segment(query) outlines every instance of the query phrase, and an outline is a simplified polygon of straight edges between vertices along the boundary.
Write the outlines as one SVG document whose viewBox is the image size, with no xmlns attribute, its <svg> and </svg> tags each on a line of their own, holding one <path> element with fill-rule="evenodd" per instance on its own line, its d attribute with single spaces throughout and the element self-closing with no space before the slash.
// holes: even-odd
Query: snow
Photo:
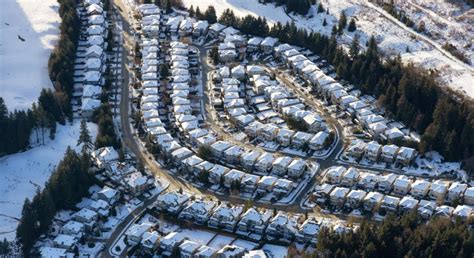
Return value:
<svg viewBox="0 0 474 258">
<path fill-rule="evenodd" d="M 52 171 L 62 158 L 68 146 L 79 152 L 83 145 L 76 146 L 79 135 L 80 121 L 75 121 L 73 125 L 58 125 L 55 139 L 48 142 L 43 146 L 39 146 L 24 152 L 5 156 L 0 159 L 0 238 L 6 237 L 12 240 L 15 236 L 15 231 L 17 224 L 17 220 L 11 218 L 20 218 L 23 204 L 25 198 L 33 198 L 37 187 L 43 187 L 50 175 Z M 90 134 L 94 139 L 97 132 L 97 126 L 92 123 L 88 123 Z"/>
<path fill-rule="evenodd" d="M 234 238 L 226 236 L 221 235 L 217 235 L 209 244 L 208 242 L 208 246 L 211 247 L 218 249 L 220 249 L 224 246 L 230 244 L 233 240 Z"/>
<path fill-rule="evenodd" d="M 288 247 L 275 245 L 269 244 L 265 244 L 262 248 L 266 253 L 270 253 L 272 256 L 273 257 L 283 257 L 287 255 L 288 251 Z"/>
<path fill-rule="evenodd" d="M 214 237 L 215 233 L 201 230 L 191 230 L 185 229 L 180 232 L 180 234 L 181 234 L 193 241 L 202 245 L 205 245 Z"/>
<path fill-rule="evenodd" d="M 4 99 L 9 110 L 30 108 L 32 103 L 36 101 L 42 88 L 52 88 L 53 86 L 49 78 L 47 69 L 48 59 L 52 50 L 58 39 L 60 19 L 58 13 L 59 3 L 55 0 L 4 0 L 0 12 L 0 62 L 0 75 L 1 95 Z M 23 42 L 19 37 L 24 38 Z"/>
<path fill-rule="evenodd" d="M 423 35 L 417 33 L 401 24 L 387 13 L 366 0 L 352 0 L 348 1 L 332 0 L 326 0 L 322 1 L 324 8 L 329 8 L 329 14 L 323 13 L 317 13 L 314 6 L 310 9 L 308 17 L 293 15 L 287 15 L 282 7 L 276 7 L 271 4 L 260 4 L 256 1 L 238 0 L 202 0 L 198 2 L 191 0 L 182 1 L 187 8 L 191 5 L 198 6 L 203 11 L 210 5 L 214 6 L 218 16 L 227 8 L 231 8 L 237 16 L 253 15 L 265 17 L 272 24 L 279 22 L 284 23 L 294 21 L 298 27 L 318 32 L 330 36 L 333 24 L 337 23 L 337 19 L 343 10 L 348 17 L 348 21 L 354 15 L 357 19 L 357 32 L 346 32 L 337 40 L 342 44 L 348 47 L 356 33 L 360 36 L 361 47 L 365 49 L 365 44 L 371 35 L 375 36 L 380 48 L 384 54 L 391 56 L 401 54 L 403 62 L 411 62 L 418 64 L 427 69 L 435 69 L 440 73 L 441 81 L 453 89 L 458 90 L 474 99 L 474 87 L 472 83 L 474 79 L 474 71 L 472 67 L 454 58 L 440 47 L 440 44 Z M 327 20 L 327 25 L 322 27 L 323 19 Z M 471 33 L 465 38 L 472 38 Z M 472 47 L 469 54 L 472 57 Z M 454 13 L 451 8 L 449 13 Z M 409 53 L 406 52 L 408 46 Z"/>
</svg>

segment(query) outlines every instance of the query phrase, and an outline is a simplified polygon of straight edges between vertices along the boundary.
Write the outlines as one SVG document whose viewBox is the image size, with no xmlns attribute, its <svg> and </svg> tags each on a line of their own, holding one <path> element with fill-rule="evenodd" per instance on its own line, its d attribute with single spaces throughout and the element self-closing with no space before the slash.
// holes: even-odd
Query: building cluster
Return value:
<svg viewBox="0 0 474 258">
<path fill-rule="evenodd" d="M 176 218 L 180 221 L 185 220 L 202 227 L 236 234 L 241 238 L 257 242 L 278 241 L 288 243 L 296 241 L 302 244 L 315 246 L 318 233 L 322 227 L 334 230 L 338 233 L 346 232 L 354 229 L 340 221 L 334 221 L 329 219 L 310 217 L 306 219 L 301 215 L 283 212 L 279 212 L 253 207 L 246 209 L 242 206 L 200 198 L 182 191 L 174 191 L 161 194 L 156 201 L 155 208 L 157 212 L 164 213 Z M 131 245 L 138 245 L 151 254 L 158 253 L 164 255 L 169 255 L 178 247 L 181 254 L 190 255 L 189 257 L 198 257 L 199 249 L 210 249 L 177 232 L 160 232 L 161 228 L 156 226 L 154 222 L 146 221 L 133 224 L 125 233 L 127 243 Z M 190 244 L 194 247 L 189 254 L 185 251 Z M 220 251 L 212 249 L 213 253 Z"/>
<path fill-rule="evenodd" d="M 459 217 L 466 220 L 474 216 L 474 211 L 472 207 L 474 199 L 474 188 L 462 183 L 443 180 L 435 180 L 431 182 L 423 179 L 412 179 L 403 175 L 389 174 L 382 175 L 361 171 L 357 168 L 351 167 L 347 169 L 341 166 L 336 166 L 328 168 L 324 173 L 324 183 L 315 186 L 310 196 L 310 201 L 328 205 L 332 207 L 348 209 L 362 209 L 369 212 L 376 211 L 381 211 L 393 213 L 404 213 L 416 210 L 422 217 L 427 219 L 433 216 Z M 445 204 L 450 204 L 457 207 L 452 207 Z"/>
<path fill-rule="evenodd" d="M 359 159 L 363 158 L 371 162 L 384 162 L 388 164 L 393 164 L 403 166 L 409 166 L 415 160 L 418 155 L 417 151 L 415 149 L 408 147 L 400 147 L 394 144 L 382 145 L 375 141 L 365 142 L 361 140 L 357 139 L 352 141 L 346 149 L 344 154 L 348 157 Z"/>
<path fill-rule="evenodd" d="M 106 19 L 107 13 L 103 8 L 103 4 L 101 0 L 85 0 L 78 6 L 78 12 L 81 22 L 81 33 L 78 45 L 76 56 L 74 63 L 74 89 L 73 96 L 78 100 L 74 103 L 80 106 L 80 114 L 86 118 L 90 118 L 95 110 L 99 107 L 101 103 L 100 99 L 105 82 L 106 62 L 106 54 L 107 42 L 105 39 L 109 36 L 108 23 Z"/>
</svg>

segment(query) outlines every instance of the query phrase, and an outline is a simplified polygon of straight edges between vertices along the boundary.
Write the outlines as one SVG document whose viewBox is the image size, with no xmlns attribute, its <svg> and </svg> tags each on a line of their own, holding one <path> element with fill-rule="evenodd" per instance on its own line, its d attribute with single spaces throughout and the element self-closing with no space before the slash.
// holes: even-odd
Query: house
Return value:
<svg viewBox="0 0 474 258">
<path fill-rule="evenodd" d="M 145 222 L 138 224 L 134 224 L 129 228 L 126 230 L 125 234 L 124 234 L 127 240 L 127 242 L 131 245 L 138 245 L 142 240 L 142 238 L 145 232 L 149 231 L 152 226 L 153 228 L 153 224 L 146 222 Z"/>
<path fill-rule="evenodd" d="M 276 183 L 277 179 L 276 177 L 270 176 L 262 176 L 258 182 L 257 183 L 257 193 L 262 194 L 264 194 L 269 193 L 273 191 L 274 184 Z"/>
<path fill-rule="evenodd" d="M 449 188 L 448 190 L 447 199 L 448 202 L 451 202 L 457 198 L 461 198 L 468 186 L 465 184 L 457 182 L 453 182 Z"/>
<path fill-rule="evenodd" d="M 306 164 L 304 160 L 296 158 L 291 161 L 291 162 L 287 167 L 287 172 L 289 177 L 296 178 L 298 178 L 302 176 L 306 168 Z"/>
<path fill-rule="evenodd" d="M 250 151 L 245 153 L 241 155 L 241 163 L 244 169 L 248 171 L 252 171 L 257 160 L 262 154 L 262 152 L 256 150 L 252 150 Z"/>
<path fill-rule="evenodd" d="M 104 186 L 103 189 L 102 189 L 97 193 L 98 199 L 105 201 L 111 205 L 115 204 L 118 200 L 120 197 L 120 193 L 118 190 L 111 188 L 107 186 Z"/>
<path fill-rule="evenodd" d="M 258 158 L 256 163 L 255 164 L 255 170 L 262 173 L 266 173 L 271 167 L 275 159 L 275 158 L 272 153 L 265 152 Z"/>
<path fill-rule="evenodd" d="M 82 223 L 86 226 L 86 230 L 91 230 L 96 221 L 97 221 L 98 215 L 96 212 L 91 210 L 87 208 L 82 208 L 82 209 L 72 215 L 72 217 L 74 220 Z"/>
<path fill-rule="evenodd" d="M 79 237 L 77 238 L 81 238 L 85 230 L 85 226 L 83 223 L 72 220 L 71 220 L 66 223 L 66 224 L 62 226 L 59 232 L 61 234 L 69 235 Z"/>
<path fill-rule="evenodd" d="M 221 32 L 223 30 L 227 27 L 226 26 L 219 23 L 215 23 L 211 25 L 210 24 L 208 35 L 213 38 L 217 38 L 218 36 Z"/>
<path fill-rule="evenodd" d="M 352 190 L 347 194 L 346 199 L 345 206 L 349 208 L 354 209 L 358 208 L 362 203 L 364 199 L 367 194 L 365 191 L 361 190 Z"/>
<path fill-rule="evenodd" d="M 235 164 L 239 162 L 240 160 L 241 155 L 244 154 L 244 150 L 242 147 L 236 146 L 234 145 L 224 151 L 224 157 L 227 162 L 231 164 Z"/>
<path fill-rule="evenodd" d="M 350 189 L 343 187 L 335 187 L 330 194 L 330 203 L 332 206 L 341 207 L 342 207 L 346 199 L 347 194 L 349 193 Z"/>
<path fill-rule="evenodd" d="M 396 162 L 399 164 L 407 166 L 411 164 L 411 163 L 415 158 L 417 154 L 416 150 L 415 150 L 412 148 L 404 147 L 400 147 L 400 148 L 398 151 L 396 158 Z"/>
<path fill-rule="evenodd" d="M 248 53 L 252 53 L 258 50 L 263 39 L 259 37 L 251 37 L 247 42 L 247 51 Z"/>
<path fill-rule="evenodd" d="M 357 183 L 357 187 L 369 190 L 373 190 L 377 188 L 376 187 L 380 180 L 380 178 L 378 175 L 371 173 L 361 172 L 359 177 L 359 181 Z"/>
<path fill-rule="evenodd" d="M 58 257 L 63 258 L 71 256 L 75 255 L 74 254 L 63 248 L 57 248 L 53 247 L 42 246 L 39 250 L 41 257 Z"/>
<path fill-rule="evenodd" d="M 403 213 L 407 213 L 412 211 L 416 209 L 419 202 L 418 200 L 410 196 L 406 196 L 402 198 L 399 203 L 400 211 Z"/>
<path fill-rule="evenodd" d="M 429 197 L 433 200 L 444 200 L 446 194 L 450 183 L 447 181 L 437 180 L 433 182 L 432 181 L 429 193 Z"/>
<path fill-rule="evenodd" d="M 184 220 L 193 221 L 197 224 L 203 225 L 208 221 L 210 217 L 212 212 L 217 205 L 216 201 L 197 199 L 185 205 L 185 206 L 177 218 Z"/>
<path fill-rule="evenodd" d="M 131 194 L 135 196 L 138 196 L 150 187 L 151 183 L 151 180 L 150 180 L 140 172 L 136 171 L 125 176 L 122 183 L 129 192 Z"/>
<path fill-rule="evenodd" d="M 96 110 L 100 107 L 101 103 L 100 100 L 91 98 L 84 98 L 83 100 L 82 98 L 81 111 L 81 115 L 82 117 L 87 119 L 92 117 L 95 110 Z"/>
<path fill-rule="evenodd" d="M 266 230 L 267 237 L 278 239 L 282 238 L 283 240 L 290 241 L 294 238 L 295 235 L 298 231 L 298 224 L 299 216 L 285 213 L 279 211 L 276 216 L 271 219 L 269 224 Z"/>
<path fill-rule="evenodd" d="M 366 158 L 372 161 L 377 161 L 378 158 L 381 153 L 382 147 L 381 145 L 374 141 L 370 141 L 372 142 L 367 143 L 365 154 Z"/>
<path fill-rule="evenodd" d="M 228 203 L 223 203 L 217 207 L 213 213 L 209 221 L 208 222 L 208 226 L 212 228 L 221 228 L 226 231 L 232 232 L 235 228 L 240 217 L 244 210 L 243 206 L 237 206 L 239 205 L 234 206 Z"/>
<path fill-rule="evenodd" d="M 273 211 L 265 209 L 260 210 L 253 207 L 247 210 L 241 217 L 240 221 L 237 225 L 237 229 L 236 233 L 243 236 L 248 236 L 252 237 L 255 234 L 261 236 L 264 232 L 266 228 L 269 221 L 273 215 Z"/>
<path fill-rule="evenodd" d="M 256 137 L 262 134 L 262 132 L 264 128 L 264 124 L 260 123 L 262 122 L 255 121 L 246 126 L 245 130 L 244 130 L 247 135 L 249 135 L 249 137 Z"/>
<path fill-rule="evenodd" d="M 470 207 L 466 205 L 458 205 L 453 212 L 453 216 L 460 218 L 465 221 L 466 221 L 472 217 L 473 215 L 473 209 Z"/>
<path fill-rule="evenodd" d="M 273 193 L 278 197 L 285 196 L 287 195 L 293 190 L 294 186 L 292 181 L 280 178 L 276 180 L 275 183 L 273 187 Z"/>
<path fill-rule="evenodd" d="M 420 216 L 425 219 L 426 219 L 430 218 L 435 210 L 436 206 L 436 203 L 432 201 L 425 200 L 421 200 L 418 205 L 418 209 L 417 211 Z"/>
<path fill-rule="evenodd" d="M 244 172 L 234 169 L 232 169 L 224 175 L 224 186 L 228 188 L 230 188 L 234 187 L 234 184 L 240 184 L 241 181 L 245 174 Z"/>
<path fill-rule="evenodd" d="M 261 49 L 264 54 L 270 54 L 272 51 L 275 45 L 278 41 L 278 39 L 276 38 L 270 37 L 266 37 L 261 43 L 260 45 Z"/>
<path fill-rule="evenodd" d="M 379 205 L 384 197 L 384 195 L 378 192 L 368 192 L 366 196 L 364 197 L 363 201 L 364 209 L 367 211 L 373 211 L 376 207 L 377 209 Z"/>
<path fill-rule="evenodd" d="M 316 246 L 317 239 L 316 239 L 320 229 L 320 222 L 317 221 L 315 217 L 311 217 L 307 219 L 299 226 L 298 231 L 296 234 L 296 241 L 302 244 L 311 244 L 312 246 Z"/>
<path fill-rule="evenodd" d="M 464 203 L 468 205 L 474 205 L 474 187 L 470 187 L 466 189 L 464 193 Z"/>
<path fill-rule="evenodd" d="M 443 206 L 436 207 L 434 216 L 438 216 L 450 218 L 452 216 L 455 209 L 452 207 L 445 205 L 441 205 Z"/>
<path fill-rule="evenodd" d="M 309 148 L 316 151 L 324 149 L 327 145 L 329 138 L 329 133 L 328 133 L 324 131 L 320 131 L 314 135 L 309 142 Z"/>
<path fill-rule="evenodd" d="M 62 248 L 67 250 L 72 251 L 73 249 L 76 245 L 78 241 L 78 238 L 74 236 L 62 234 L 58 234 L 54 239 L 53 241 L 54 247 L 58 248 Z"/>
<path fill-rule="evenodd" d="M 179 163 L 183 160 L 193 155 L 193 152 L 187 148 L 186 147 L 182 147 L 171 152 L 171 155 L 173 162 L 178 163 Z"/>
<path fill-rule="evenodd" d="M 314 135 L 309 133 L 301 132 L 303 131 L 297 131 L 293 136 L 291 142 L 292 146 L 299 148 L 309 147 L 309 142 Z"/>
<path fill-rule="evenodd" d="M 230 169 L 221 165 L 217 164 L 215 164 L 209 172 L 209 182 L 212 184 L 221 184 L 221 180 L 223 180 L 224 176 Z"/>
<path fill-rule="evenodd" d="M 295 131 L 290 129 L 283 128 L 281 129 L 280 129 L 276 137 L 276 138 L 278 142 L 281 146 L 289 146 L 291 143 L 291 139 L 292 137 L 295 133 Z"/>
<path fill-rule="evenodd" d="M 258 65 L 248 65 L 246 68 L 247 73 L 249 77 L 251 77 L 255 75 L 259 75 L 265 73 L 265 69 L 262 66 Z"/>
<path fill-rule="evenodd" d="M 410 192 L 413 197 L 420 199 L 425 198 L 425 197 L 428 193 L 431 187 L 431 183 L 425 180 L 421 179 L 417 179 L 411 186 L 411 192 Z"/>
<path fill-rule="evenodd" d="M 335 186 L 330 184 L 322 183 L 324 184 L 320 184 L 316 185 L 312 193 L 311 192 L 312 197 L 317 203 L 321 204 L 325 204 L 327 202 L 325 201 L 329 199 L 330 192 L 331 193 Z"/>
<path fill-rule="evenodd" d="M 273 173 L 279 176 L 283 176 L 287 172 L 288 166 L 292 161 L 292 158 L 291 158 L 287 156 L 283 156 L 275 159 L 272 165 L 272 173 Z"/>
<path fill-rule="evenodd" d="M 349 167 L 343 174 L 341 180 L 341 185 L 346 187 L 350 187 L 354 186 L 357 182 L 360 174 L 358 169 L 353 167 Z"/>
<path fill-rule="evenodd" d="M 186 171 L 195 175 L 198 175 L 200 171 L 199 169 L 198 171 L 197 165 L 203 162 L 203 159 L 202 159 L 195 155 L 193 155 L 187 158 L 182 161 L 182 164 L 185 170 Z"/>
<path fill-rule="evenodd" d="M 251 174 L 245 174 L 243 178 L 241 180 L 241 190 L 245 193 L 250 193 L 250 194 L 254 193 L 257 188 L 258 181 L 260 180 L 260 176 L 255 175 Z"/>
<path fill-rule="evenodd" d="M 195 166 L 194 170 L 193 170 L 195 174 L 193 175 L 197 177 L 202 173 L 205 172 L 209 175 L 210 174 L 210 170 L 215 166 L 215 164 L 207 161 L 203 161 Z"/>
<path fill-rule="evenodd" d="M 211 145 L 210 146 L 213 156 L 217 159 L 225 158 L 224 157 L 224 151 L 231 147 L 233 145 L 226 141 L 218 141 Z"/>
<path fill-rule="evenodd" d="M 242 247 L 234 245 L 226 245 L 220 249 L 216 252 L 217 257 L 220 258 L 234 258 L 243 257 L 244 253 L 245 254 L 246 251 L 247 250 Z"/>
<path fill-rule="evenodd" d="M 195 257 L 194 255 L 198 250 L 201 245 L 193 241 L 189 240 L 185 240 L 179 245 L 180 257 L 183 258 L 190 258 Z"/>
<path fill-rule="evenodd" d="M 181 233 L 176 232 L 172 232 L 161 238 L 159 246 L 161 250 L 163 255 L 169 256 L 173 253 L 174 249 L 180 245 L 180 244 L 186 240 L 186 237 Z"/>
<path fill-rule="evenodd" d="M 385 145 L 382 147 L 381 154 L 381 160 L 387 163 L 393 163 L 394 161 L 399 148 L 398 146 L 392 144 L 390 145 Z"/>
<path fill-rule="evenodd" d="M 195 253 L 195 257 L 200 258 L 216 258 L 217 256 L 217 250 L 211 247 L 204 245 L 202 245 L 202 246 L 198 248 L 197 252 Z"/>
<path fill-rule="evenodd" d="M 334 166 L 329 168 L 328 168 L 325 175 L 325 180 L 327 183 L 334 184 L 338 184 L 341 182 L 342 176 L 346 171 L 346 168 L 345 168 L 341 166 Z"/>
<path fill-rule="evenodd" d="M 245 69 L 246 68 L 242 65 L 238 65 L 231 69 L 231 71 L 232 77 L 237 79 L 240 80 L 245 79 L 246 74 Z"/>
<path fill-rule="evenodd" d="M 394 194 L 399 195 L 406 195 L 410 190 L 412 181 L 407 177 L 403 175 L 401 175 L 394 181 L 393 186 L 393 190 Z"/>
<path fill-rule="evenodd" d="M 277 126 L 273 124 L 269 123 L 267 124 L 263 124 L 262 129 L 262 130 L 260 133 L 263 138 L 268 141 L 273 141 L 276 137 L 278 133 L 279 129 L 278 126 Z"/>
<path fill-rule="evenodd" d="M 390 173 L 388 174 L 382 176 L 381 175 L 379 180 L 378 187 L 379 191 L 387 193 L 391 191 L 393 187 L 393 185 L 395 181 L 398 177 L 397 175 Z"/>
<path fill-rule="evenodd" d="M 186 203 L 189 199 L 190 198 L 189 194 L 185 193 L 181 193 L 177 191 L 173 191 L 175 192 L 169 192 L 159 195 L 156 201 L 155 205 L 157 209 L 157 210 L 167 212 L 171 214 L 178 214 L 184 207 Z"/>
<path fill-rule="evenodd" d="M 274 55 L 276 58 L 280 58 L 284 52 L 289 51 L 287 50 L 293 49 L 290 45 L 285 43 L 286 44 L 281 44 L 275 47 L 274 48 Z"/>
<path fill-rule="evenodd" d="M 141 245 L 144 250 L 148 253 L 150 254 L 155 252 L 159 246 L 159 242 L 160 234 L 156 231 L 147 231 L 142 235 L 141 240 Z"/>
<path fill-rule="evenodd" d="M 387 211 L 385 212 L 390 212 L 394 213 L 397 211 L 399 203 L 400 203 L 400 198 L 388 195 L 385 195 L 381 202 L 380 207 L 381 209 Z"/>
<path fill-rule="evenodd" d="M 351 157 L 356 158 L 361 158 L 363 155 L 368 144 L 363 141 L 358 139 L 355 140 L 353 140 L 346 150 L 347 154 Z"/>
</svg>

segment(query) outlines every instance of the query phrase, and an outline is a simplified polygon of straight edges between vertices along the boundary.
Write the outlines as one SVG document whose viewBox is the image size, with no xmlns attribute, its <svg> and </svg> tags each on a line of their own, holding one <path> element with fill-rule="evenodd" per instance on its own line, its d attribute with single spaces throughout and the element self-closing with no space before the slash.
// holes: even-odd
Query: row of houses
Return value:
<svg viewBox="0 0 474 258">
<path fill-rule="evenodd" d="M 100 97 L 102 93 L 102 87 L 105 83 L 104 74 L 106 70 L 106 55 L 105 50 L 107 46 L 105 39 L 108 33 L 107 14 L 103 9 L 103 5 L 101 1 L 97 1 L 96 3 L 86 4 L 78 8 L 82 24 L 81 29 L 81 34 L 77 52 L 77 57 L 75 63 L 75 67 L 74 86 L 75 96 L 81 96 L 80 100 L 81 106 L 81 115 L 86 118 L 90 118 L 92 114 L 100 105 Z"/>
<path fill-rule="evenodd" d="M 442 203 L 446 202 L 451 203 L 456 200 L 457 203 L 462 202 L 469 205 L 474 205 L 474 187 L 470 187 L 466 184 L 458 182 L 454 182 L 443 180 L 427 181 L 423 179 L 412 180 L 404 175 L 398 175 L 390 173 L 385 175 L 381 175 L 363 172 L 353 167 L 347 168 L 340 166 L 334 166 L 327 169 L 324 174 L 324 181 L 329 184 L 347 187 L 355 187 L 366 190 L 376 190 L 385 193 L 391 193 L 397 196 L 404 196 L 409 194 L 415 198 L 420 199 L 428 199 L 437 201 Z"/>
<path fill-rule="evenodd" d="M 191 221 L 199 225 L 205 225 L 210 228 L 217 229 L 230 232 L 234 232 L 238 235 L 255 241 L 268 240 L 282 240 L 288 242 L 296 240 L 302 243 L 311 244 L 315 244 L 317 235 L 320 227 L 327 227 L 345 231 L 351 228 L 330 220 L 317 219 L 313 217 L 305 220 L 301 214 L 294 214 L 282 212 L 278 212 L 252 207 L 246 210 L 242 206 L 221 202 L 196 198 L 192 199 L 190 194 L 185 192 L 168 192 L 158 197 L 155 207 L 158 211 L 167 213 L 176 216 L 180 219 Z M 309 227 L 308 223 L 315 226 Z"/>
<path fill-rule="evenodd" d="M 467 205 L 459 205 L 454 208 L 447 205 L 438 205 L 435 201 L 429 200 L 420 200 L 410 196 L 399 197 L 392 195 L 385 195 L 379 192 L 372 191 L 368 192 L 363 190 L 355 189 L 324 183 L 316 186 L 310 197 L 311 201 L 321 204 L 328 204 L 333 207 L 351 209 L 361 209 L 369 212 L 378 211 L 380 215 L 383 212 L 400 214 L 415 211 L 424 218 L 428 219 L 433 216 L 456 217 L 466 220 L 468 220 L 474 217 L 474 211 L 472 207 Z"/>
<path fill-rule="evenodd" d="M 399 164 L 404 166 L 408 166 L 414 161 L 418 154 L 416 150 L 412 148 L 406 147 L 400 147 L 396 145 L 392 144 L 386 145 L 381 145 L 375 141 L 365 142 L 359 139 L 357 139 L 352 141 L 346 149 L 345 152 L 346 155 L 353 158 L 358 159 L 363 157 L 370 161 L 375 162 L 381 161 L 390 164 Z"/>
</svg>

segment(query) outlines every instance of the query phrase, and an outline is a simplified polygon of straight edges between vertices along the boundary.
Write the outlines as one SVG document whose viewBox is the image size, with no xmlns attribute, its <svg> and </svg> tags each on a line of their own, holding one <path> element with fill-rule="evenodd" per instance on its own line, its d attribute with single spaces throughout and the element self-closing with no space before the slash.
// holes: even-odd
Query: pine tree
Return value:
<svg viewBox="0 0 474 258">
<path fill-rule="evenodd" d="M 326 18 L 324 18 L 323 21 L 322 26 L 326 26 L 327 24 Z"/>
<path fill-rule="evenodd" d="M 346 15 L 344 11 L 342 11 L 339 19 L 338 28 L 338 34 L 341 35 L 342 35 L 343 31 L 347 24 L 347 19 Z"/>
<path fill-rule="evenodd" d="M 78 140 L 77 145 L 80 145 L 82 142 L 83 144 L 83 150 L 89 150 L 92 146 L 92 141 L 87 125 L 85 118 L 81 120 L 80 129 L 80 135 Z"/>
<path fill-rule="evenodd" d="M 353 57 L 357 56 L 358 55 L 360 50 L 359 41 L 359 34 L 355 34 L 355 35 L 352 41 L 349 51 L 350 56 Z"/>
<path fill-rule="evenodd" d="M 207 9 L 204 14 L 205 19 L 211 24 L 213 24 L 217 22 L 217 17 L 215 9 L 211 4 Z"/>
<path fill-rule="evenodd" d="M 321 2 L 318 4 L 317 13 L 321 13 L 324 12 L 324 8 Z"/>
<path fill-rule="evenodd" d="M 193 6 L 194 5 L 191 5 L 188 10 L 189 15 L 190 17 L 194 17 L 195 16 L 195 12 Z"/>
<path fill-rule="evenodd" d="M 350 32 L 354 32 L 356 29 L 356 23 L 354 18 L 351 18 L 350 22 L 348 26 L 348 31 Z"/>
<path fill-rule="evenodd" d="M 201 20 L 205 19 L 203 15 L 200 10 L 199 6 L 196 7 L 195 16 L 196 18 Z"/>
</svg>

